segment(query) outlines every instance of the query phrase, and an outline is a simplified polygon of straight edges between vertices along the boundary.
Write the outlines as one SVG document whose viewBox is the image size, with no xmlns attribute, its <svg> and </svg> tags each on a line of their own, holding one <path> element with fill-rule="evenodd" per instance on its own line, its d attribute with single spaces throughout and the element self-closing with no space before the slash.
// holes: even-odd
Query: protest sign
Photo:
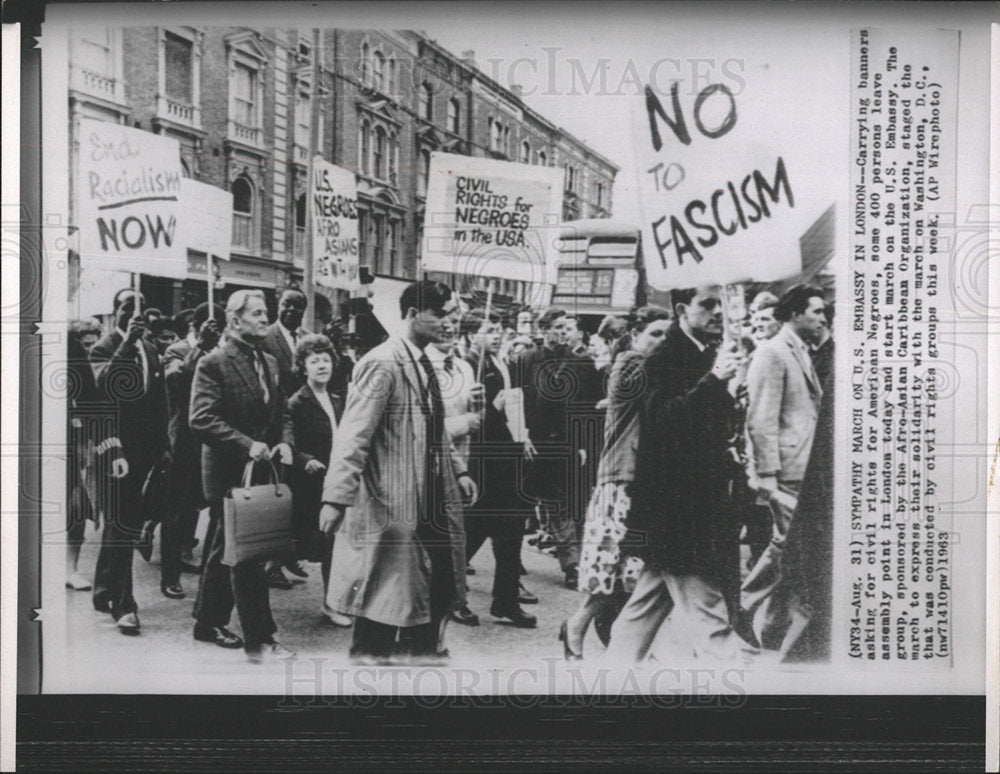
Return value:
<svg viewBox="0 0 1000 774">
<path fill-rule="evenodd" d="M 554 242 L 558 239 L 561 219 L 563 173 L 561 169 L 520 164 L 434 152 L 431 157 L 421 270 L 555 284 Z"/>
<path fill-rule="evenodd" d="M 233 197 L 231 192 L 187 178 L 181 178 L 180 194 L 182 207 L 182 215 L 179 225 L 180 243 L 187 249 L 195 250 L 220 259 L 229 260 L 232 236 Z"/>
<path fill-rule="evenodd" d="M 81 121 L 78 184 L 76 189 L 77 221 L 79 227 L 81 259 L 89 266 L 152 274 L 183 279 L 187 272 L 186 247 L 177 230 L 182 217 L 181 190 L 182 176 L 178 141 L 118 124 L 86 119 Z"/>
<path fill-rule="evenodd" d="M 359 244 L 356 179 L 353 172 L 330 163 L 318 156 L 314 158 L 311 180 L 310 203 L 312 210 L 313 266 L 314 281 L 318 284 L 330 288 L 352 290 L 359 286 Z"/>
<path fill-rule="evenodd" d="M 785 141 L 787 113 L 777 108 L 766 65 L 753 68 L 741 84 L 710 83 L 690 77 L 666 84 L 646 85 L 643 94 L 632 99 L 632 127 L 638 174 L 645 265 L 650 285 L 659 290 L 714 284 L 778 280 L 795 274 L 801 270 L 799 239 L 829 202 L 817 200 L 811 183 L 800 174 L 802 168 L 816 163 L 801 163 L 797 145 Z"/>
</svg>

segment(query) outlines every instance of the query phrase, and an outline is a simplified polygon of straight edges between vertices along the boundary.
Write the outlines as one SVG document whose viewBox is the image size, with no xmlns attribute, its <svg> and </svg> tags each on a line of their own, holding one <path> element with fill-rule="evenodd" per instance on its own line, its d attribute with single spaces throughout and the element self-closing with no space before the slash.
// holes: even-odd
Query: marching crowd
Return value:
<svg viewBox="0 0 1000 774">
<path fill-rule="evenodd" d="M 466 575 L 488 539 L 495 559 L 490 615 L 515 627 L 534 628 L 537 619 L 522 607 L 539 601 L 525 585 L 521 548 L 527 541 L 557 558 L 567 587 L 580 591 L 581 603 L 558 631 L 566 660 L 582 659 L 586 632 L 592 623 L 611 660 L 622 664 L 645 659 L 668 615 L 685 635 L 682 657 L 733 659 L 765 650 L 787 654 L 805 628 L 822 626 L 822 600 L 796 570 L 819 520 L 802 515 L 801 503 L 821 497 L 830 446 L 817 430 L 828 419 L 833 357 L 832 307 L 817 288 L 796 285 L 779 296 L 756 293 L 741 326 L 732 320 L 726 337 L 719 288 L 673 290 L 670 309 L 647 305 L 624 317 L 610 316 L 589 336 L 571 311 L 554 307 L 509 319 L 488 308 L 468 308 L 447 285 L 425 280 L 406 286 L 399 300 L 401 331 L 357 359 L 337 322 L 316 334 L 303 327 L 307 298 L 300 290 L 284 290 L 272 323 L 261 291 L 236 290 L 222 307 L 204 304 L 167 319 L 130 288 L 117 293 L 109 332 L 92 320 L 72 323 L 69 338 L 68 589 L 92 592 L 94 610 L 112 616 L 122 634 L 139 635 L 140 622 L 131 579 L 135 551 L 149 561 L 158 528 L 162 595 L 185 599 L 184 574 L 197 576 L 192 628 L 194 640 L 244 651 L 252 663 L 294 655 L 276 636 L 269 589 L 290 589 L 309 575 L 303 563 L 319 563 L 328 622 L 352 629 L 351 658 L 356 663 L 439 663 L 447 660 L 446 624 L 479 626 L 479 615 L 466 602 Z M 225 501 L 242 482 L 276 467 L 292 491 L 294 554 L 226 564 Z M 93 582 L 77 566 L 87 520 L 104 523 Z M 194 561 L 199 514 L 207 507 L 209 519 L 198 563 Z M 241 634 L 229 629 L 235 607 Z"/>
</svg>

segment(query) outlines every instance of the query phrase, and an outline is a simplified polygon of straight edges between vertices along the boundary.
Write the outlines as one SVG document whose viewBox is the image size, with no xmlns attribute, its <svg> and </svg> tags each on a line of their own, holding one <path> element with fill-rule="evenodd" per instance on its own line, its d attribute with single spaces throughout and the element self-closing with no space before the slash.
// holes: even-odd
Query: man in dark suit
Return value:
<svg viewBox="0 0 1000 774">
<path fill-rule="evenodd" d="M 578 398 L 578 386 L 574 377 L 576 357 L 565 347 L 566 333 L 569 322 L 565 310 L 551 307 L 540 316 L 538 325 L 543 337 L 543 345 L 524 351 L 511 368 L 514 386 L 523 389 L 524 416 L 529 438 L 525 445 L 525 452 L 530 462 L 525 488 L 528 494 L 539 501 L 547 516 L 547 526 L 554 541 L 567 588 L 576 588 L 580 547 L 576 527 L 569 512 L 569 497 L 576 470 L 582 461 L 581 449 L 572 447 L 570 433 L 571 406 Z"/>
<path fill-rule="evenodd" d="M 201 466 L 204 495 L 210 506 L 210 524 L 205 546 L 206 554 L 194 612 L 194 638 L 224 647 L 243 647 L 252 663 L 293 654 L 273 638 L 276 628 L 270 611 L 267 580 L 261 562 L 244 562 L 229 568 L 222 564 L 225 542 L 223 523 L 223 499 L 229 489 L 240 484 L 246 463 L 269 461 L 274 451 L 286 465 L 292 462 L 293 431 L 286 403 L 279 384 L 277 361 L 259 348 L 267 329 L 266 303 L 260 291 L 239 290 L 230 297 L 226 308 L 227 334 L 223 344 L 202 357 L 195 370 L 191 396 L 189 422 L 196 439 L 202 443 Z M 243 642 L 226 628 L 235 603 L 243 631 Z"/>
<path fill-rule="evenodd" d="M 135 293 L 129 289 L 116 293 L 114 302 L 115 328 L 96 343 L 90 351 L 90 360 L 101 399 L 118 417 L 118 435 L 129 472 L 112 487 L 106 507 L 104 532 L 95 577 L 93 604 L 98 611 L 110 612 L 123 634 L 137 635 L 140 627 L 132 583 L 132 559 L 135 542 L 141 533 L 143 523 L 142 488 L 151 467 L 167 452 L 166 411 L 163 373 L 155 347 L 144 339 L 146 325 L 143 317 L 137 314 Z"/>
<path fill-rule="evenodd" d="M 726 386 L 742 363 L 743 357 L 727 347 L 716 351 L 714 343 L 722 333 L 721 304 L 717 287 L 672 291 L 672 301 L 677 320 L 644 364 L 646 387 L 640 417 L 640 434 L 627 539 L 622 542 L 621 549 L 646 561 L 634 592 L 612 627 L 607 657 L 618 663 L 644 659 L 661 624 L 676 607 L 679 629 L 690 637 L 691 653 L 719 658 L 736 658 L 747 647 L 731 628 L 724 593 L 730 562 L 738 560 L 738 525 L 728 497 L 735 464 L 728 450 L 736 404 Z"/>
<path fill-rule="evenodd" d="M 279 299 L 277 320 L 267 328 L 267 332 L 261 347 L 277 360 L 279 371 L 279 381 L 283 394 L 288 398 L 294 395 L 305 383 L 304 377 L 295 370 L 295 350 L 298 340 L 312 332 L 302 326 L 302 322 L 307 306 L 307 300 L 304 292 L 290 287 L 282 293 Z M 267 563 L 266 569 L 269 583 L 272 587 L 286 590 L 292 588 L 292 582 L 282 573 L 282 564 L 276 561 Z M 284 565 L 293 575 L 303 579 L 309 576 L 298 562 L 294 560 Z"/>
<path fill-rule="evenodd" d="M 191 433 L 188 422 L 191 388 L 196 366 L 203 355 L 216 347 L 224 320 L 224 311 L 216 305 L 211 320 L 209 303 L 203 303 L 194 310 L 188 336 L 168 347 L 163 358 L 169 418 L 168 431 L 172 460 L 168 479 L 172 496 L 161 529 L 161 593 L 170 598 L 179 599 L 185 596 L 180 577 L 184 566 L 182 558 L 185 545 L 194 533 L 199 510 L 203 505 L 201 474 L 201 444 Z"/>
</svg>

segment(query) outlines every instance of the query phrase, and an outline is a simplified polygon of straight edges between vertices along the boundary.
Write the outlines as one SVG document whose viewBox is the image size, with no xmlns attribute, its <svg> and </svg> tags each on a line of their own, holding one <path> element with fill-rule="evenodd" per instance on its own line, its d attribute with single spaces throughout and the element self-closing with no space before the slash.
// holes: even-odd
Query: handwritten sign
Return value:
<svg viewBox="0 0 1000 774">
<path fill-rule="evenodd" d="M 314 270 L 314 282 L 325 287 L 349 290 L 359 288 L 359 242 L 356 177 L 353 172 L 330 163 L 317 156 L 314 160 L 309 204 L 312 208 L 312 227 Z"/>
<path fill-rule="evenodd" d="M 229 260 L 232 236 L 233 197 L 231 192 L 187 178 L 181 178 L 181 188 L 182 216 L 180 224 L 181 243 L 187 248 L 208 254 L 220 259 Z"/>
<path fill-rule="evenodd" d="M 787 111 L 774 101 L 782 96 L 768 91 L 766 68 L 759 68 L 738 95 L 724 83 L 710 83 L 701 87 L 680 79 L 660 91 L 646 85 L 644 94 L 633 101 L 633 135 L 639 173 L 644 258 L 650 284 L 661 290 L 702 285 L 785 279 L 801 269 L 799 238 L 821 210 L 810 194 L 803 197 L 796 148 L 778 146 L 776 122 L 787 121 Z"/>
<path fill-rule="evenodd" d="M 558 238 L 562 207 L 562 170 L 442 153 L 431 155 L 422 259 L 422 270 L 555 284 L 554 242 Z"/>
<path fill-rule="evenodd" d="M 186 246 L 178 233 L 182 213 L 180 153 L 178 141 L 118 124 L 86 119 L 81 122 L 78 181 L 76 197 L 81 259 L 96 267 L 182 278 L 187 274 Z"/>
</svg>

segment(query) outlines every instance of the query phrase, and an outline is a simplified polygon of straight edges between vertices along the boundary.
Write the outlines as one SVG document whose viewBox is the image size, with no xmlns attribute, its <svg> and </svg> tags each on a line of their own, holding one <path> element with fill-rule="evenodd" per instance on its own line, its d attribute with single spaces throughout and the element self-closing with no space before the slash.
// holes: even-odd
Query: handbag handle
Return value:
<svg viewBox="0 0 1000 774">
<path fill-rule="evenodd" d="M 244 471 L 242 483 L 243 494 L 245 499 L 249 499 L 253 468 L 257 461 L 253 460 L 249 460 L 246 464 Z M 271 481 L 274 485 L 276 498 L 282 496 L 279 485 L 280 481 L 279 476 L 273 462 L 269 460 L 266 461 L 271 474 Z"/>
</svg>

